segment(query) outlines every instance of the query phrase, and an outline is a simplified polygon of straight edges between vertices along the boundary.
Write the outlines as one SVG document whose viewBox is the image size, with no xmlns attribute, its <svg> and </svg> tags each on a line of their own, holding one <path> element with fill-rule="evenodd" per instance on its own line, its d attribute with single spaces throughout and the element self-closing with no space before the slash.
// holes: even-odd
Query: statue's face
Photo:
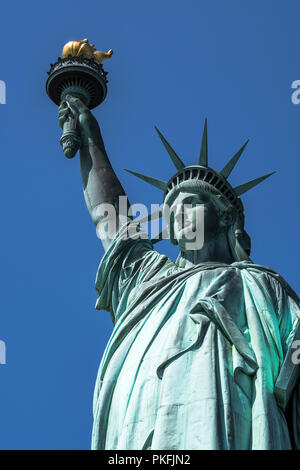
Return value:
<svg viewBox="0 0 300 470">
<path fill-rule="evenodd" d="M 180 248 L 184 251 L 201 249 L 204 243 L 214 240 L 220 231 L 220 222 L 215 208 L 208 193 L 180 192 L 169 210 L 171 215 L 170 222 L 173 227 L 174 236 L 177 241 Z"/>
</svg>

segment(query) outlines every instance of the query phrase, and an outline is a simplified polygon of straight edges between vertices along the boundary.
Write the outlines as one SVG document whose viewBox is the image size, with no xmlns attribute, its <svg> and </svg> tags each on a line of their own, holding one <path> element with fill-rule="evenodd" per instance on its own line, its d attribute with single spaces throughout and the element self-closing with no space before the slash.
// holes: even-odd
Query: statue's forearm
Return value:
<svg viewBox="0 0 300 470">
<path fill-rule="evenodd" d="M 103 204 L 111 204 L 115 209 L 116 215 L 120 215 L 119 210 L 119 196 L 125 196 L 125 192 L 114 171 L 107 156 L 100 132 L 95 139 L 89 138 L 87 143 L 82 147 L 80 152 L 81 170 L 85 199 L 90 214 L 94 223 L 98 224 L 101 218 L 99 208 Z"/>
</svg>

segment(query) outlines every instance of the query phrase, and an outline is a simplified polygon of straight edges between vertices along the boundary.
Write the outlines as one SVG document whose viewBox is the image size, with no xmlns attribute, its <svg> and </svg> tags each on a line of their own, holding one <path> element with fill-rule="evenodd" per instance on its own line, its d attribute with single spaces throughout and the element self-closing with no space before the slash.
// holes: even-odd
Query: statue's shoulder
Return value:
<svg viewBox="0 0 300 470">
<path fill-rule="evenodd" d="M 254 274 L 255 272 L 258 276 L 260 274 L 264 274 L 268 275 L 272 277 L 279 278 L 283 279 L 278 272 L 277 272 L 271 268 L 263 265 L 253 263 L 246 261 L 242 261 L 240 262 L 236 262 L 231 265 L 233 267 L 240 268 L 238 269 L 244 270 L 244 269 Z"/>
<path fill-rule="evenodd" d="M 236 262 L 231 265 L 240 269 L 245 269 L 253 276 L 258 278 L 262 278 L 267 281 L 274 285 L 278 285 L 286 291 L 288 295 L 289 295 L 297 301 L 295 302 L 300 302 L 298 295 L 296 293 L 284 278 L 276 271 L 271 268 L 266 266 L 253 263 L 245 262 Z"/>
</svg>

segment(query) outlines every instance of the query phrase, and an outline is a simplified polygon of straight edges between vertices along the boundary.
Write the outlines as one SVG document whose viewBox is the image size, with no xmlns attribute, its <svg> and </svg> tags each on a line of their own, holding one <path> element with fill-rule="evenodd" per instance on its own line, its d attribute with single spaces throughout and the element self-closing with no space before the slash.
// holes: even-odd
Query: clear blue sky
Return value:
<svg viewBox="0 0 300 470">
<path fill-rule="evenodd" d="M 94 310 L 96 295 L 94 286 L 95 274 L 103 252 L 83 200 L 78 157 L 70 161 L 65 158 L 59 144 L 61 132 L 57 120 L 57 109 L 45 93 L 46 72 L 60 54 L 62 46 L 69 40 L 88 38 L 101 50 L 115 49 L 114 57 L 104 65 L 109 74 L 108 95 L 105 103 L 94 111 L 100 123 L 108 154 L 131 202 L 161 203 L 161 192 L 123 171 L 127 168 L 167 180 L 175 171 L 152 126 L 157 125 L 186 164 L 194 164 L 198 158 L 204 118 L 208 117 L 209 161 L 214 168 L 220 169 L 248 137 L 250 142 L 230 180 L 234 186 L 274 170 L 278 172 L 243 198 L 246 214 L 246 228 L 252 239 L 252 260 L 274 268 L 297 290 L 299 274 L 299 200 L 300 106 L 291 103 L 291 83 L 300 78 L 299 26 L 300 4 L 295 0 L 284 2 L 277 0 L 186 0 L 129 0 L 53 2 L 7 2 L 1 5 L 1 54 L 0 77 L 7 84 L 7 104 L 0 105 L 1 211 L 1 320 L 0 337 L 7 345 L 7 365 L 0 365 L 0 449 L 88 449 L 90 445 L 93 388 L 99 363 L 112 329 L 109 313 Z M 174 258 L 177 251 L 165 240 L 158 249 Z"/>
</svg>

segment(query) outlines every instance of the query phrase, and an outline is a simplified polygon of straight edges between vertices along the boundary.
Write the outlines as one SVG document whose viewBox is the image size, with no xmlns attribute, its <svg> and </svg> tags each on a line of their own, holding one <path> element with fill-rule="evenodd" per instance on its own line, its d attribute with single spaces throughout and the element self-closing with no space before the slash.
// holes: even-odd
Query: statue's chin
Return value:
<svg viewBox="0 0 300 470">
<path fill-rule="evenodd" d="M 188 238 L 190 239 L 184 238 L 179 239 L 181 240 L 177 240 L 179 246 L 181 250 L 182 251 L 186 253 L 191 252 L 198 251 L 202 249 L 204 244 L 204 240 L 202 239 L 196 239 L 194 235 L 194 238 Z"/>
</svg>

